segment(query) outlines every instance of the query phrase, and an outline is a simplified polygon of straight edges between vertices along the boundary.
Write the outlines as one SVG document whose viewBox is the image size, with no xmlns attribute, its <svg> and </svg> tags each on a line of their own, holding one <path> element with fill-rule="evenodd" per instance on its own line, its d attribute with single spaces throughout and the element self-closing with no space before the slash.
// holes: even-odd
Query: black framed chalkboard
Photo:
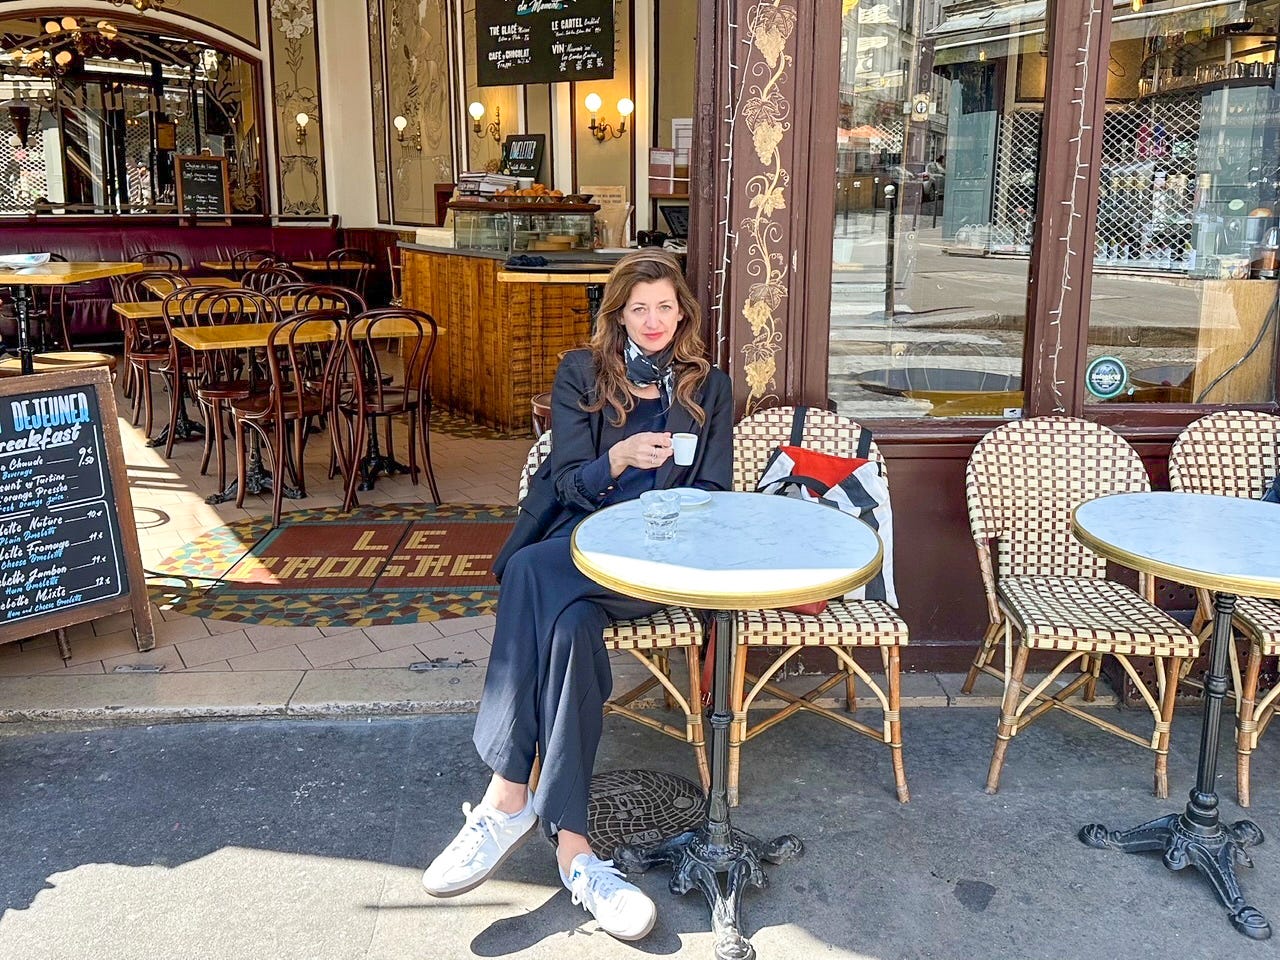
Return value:
<svg viewBox="0 0 1280 960">
<path fill-rule="evenodd" d="M 611 78 L 614 74 L 614 21 L 613 0 L 476 0 L 477 77 L 479 86 L 549 83 Z"/>
<path fill-rule="evenodd" d="M 545 148 L 546 134 L 516 134 L 507 137 L 504 144 L 505 169 L 511 176 L 538 178 Z"/>
<path fill-rule="evenodd" d="M 226 158 L 209 155 L 180 155 L 175 157 L 175 173 L 178 207 L 182 213 L 205 217 L 226 216 L 230 211 L 228 175 Z"/>
<path fill-rule="evenodd" d="M 115 404 L 108 371 L 97 369 L 16 377 L 0 381 L 0 644 L 132 609 L 139 650 L 154 646 L 154 633 L 123 459 Z"/>
</svg>

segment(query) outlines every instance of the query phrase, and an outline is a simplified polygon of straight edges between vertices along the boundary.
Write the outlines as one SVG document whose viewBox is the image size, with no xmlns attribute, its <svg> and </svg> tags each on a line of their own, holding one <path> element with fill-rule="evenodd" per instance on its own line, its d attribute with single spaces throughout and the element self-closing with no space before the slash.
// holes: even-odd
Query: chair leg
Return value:
<svg viewBox="0 0 1280 960">
<path fill-rule="evenodd" d="M 1237 727 L 1237 799 L 1240 806 L 1247 807 L 1251 805 L 1250 784 L 1250 760 L 1257 728 L 1257 721 L 1254 714 L 1262 657 L 1260 644 L 1250 641 L 1250 652 L 1239 695 Z"/>
<path fill-rule="evenodd" d="M 747 723 L 746 712 L 743 708 L 745 685 L 747 650 L 746 645 L 740 645 L 735 652 L 734 668 L 730 696 L 731 723 L 729 729 L 729 747 L 728 751 L 727 790 L 728 802 L 730 806 L 738 806 L 739 799 L 740 752 L 747 733 Z M 724 642 L 728 639 L 716 637 L 716 643 Z"/>
<path fill-rule="evenodd" d="M 145 364 L 142 371 L 143 416 L 144 422 L 144 437 L 150 440 L 153 424 L 153 404 L 152 373 L 149 364 Z"/>
<path fill-rule="evenodd" d="M 985 633 L 980 647 L 975 656 L 962 687 L 962 693 L 971 694 L 974 684 L 979 673 L 989 661 L 994 651 L 1002 626 L 1001 622 L 992 622 Z"/>
<path fill-rule="evenodd" d="M 408 463 L 412 485 L 417 486 L 419 470 L 416 457 L 417 443 L 417 414 L 416 409 L 410 409 L 408 416 L 408 427 L 407 442 L 409 450 L 408 455 Z"/>
<path fill-rule="evenodd" d="M 423 466 L 432 495 L 433 503 L 439 505 L 441 501 L 432 464 L 430 448 L 430 406 L 428 402 L 423 407 L 419 425 L 421 434 L 421 440 L 423 451 Z"/>
<path fill-rule="evenodd" d="M 710 792 L 710 775 L 702 716 L 701 665 L 698 646 L 685 647 L 686 660 L 689 674 L 689 702 L 690 712 L 687 719 L 690 735 L 690 742 L 694 752 L 701 783 L 705 794 Z"/>
<path fill-rule="evenodd" d="M 171 460 L 173 447 L 176 437 L 176 430 L 178 419 L 178 415 L 184 399 L 184 380 L 180 372 L 174 374 L 170 396 L 170 411 L 164 457 Z"/>
<path fill-rule="evenodd" d="M 1096 698 L 1096 688 L 1102 664 L 1102 658 L 1098 655 L 1083 658 L 1081 666 L 1082 672 L 1088 671 L 1089 678 L 1083 689 L 1082 695 L 1085 702 L 1094 702 Z"/>
<path fill-rule="evenodd" d="M 851 670 L 846 670 L 845 675 L 846 701 L 846 710 L 850 713 L 856 713 L 857 709 L 856 676 Z"/>
<path fill-rule="evenodd" d="M 287 445 L 286 428 L 283 416 L 277 416 L 273 425 L 272 457 L 274 470 L 272 524 L 273 529 L 279 526 L 281 517 L 283 494 L 286 472 L 285 465 L 290 459 Z"/>
<path fill-rule="evenodd" d="M 885 667 L 889 708 L 887 717 L 890 731 L 890 749 L 898 801 L 906 804 L 910 798 L 906 778 L 902 750 L 902 737 L 900 713 L 900 652 L 897 646 L 886 648 Z"/>
<path fill-rule="evenodd" d="M 236 504 L 237 508 L 243 507 L 247 480 L 246 467 L 247 453 L 245 431 L 245 421 L 235 416 L 234 439 L 236 449 L 237 495 Z"/>
<path fill-rule="evenodd" d="M 1157 728 L 1156 756 L 1154 778 L 1154 791 L 1157 798 L 1164 799 L 1168 797 L 1168 778 L 1167 771 L 1171 721 L 1173 716 L 1178 685 L 1177 681 L 1182 661 L 1182 657 L 1170 657 L 1168 661 L 1159 722 Z"/>
<path fill-rule="evenodd" d="M 366 436 L 367 422 L 365 417 L 356 414 L 351 420 L 352 455 L 351 468 L 347 475 L 344 494 L 343 511 L 348 513 L 356 503 L 356 488 L 360 475 L 359 462 L 360 452 L 364 447 Z"/>
<path fill-rule="evenodd" d="M 1009 741 L 1016 731 L 1018 724 L 1016 713 L 1021 692 L 1022 683 L 1029 657 L 1029 648 L 1024 644 L 1020 644 L 1016 653 L 1011 674 L 1007 682 L 1002 704 L 996 742 L 990 764 L 985 791 L 990 796 L 998 792 L 999 781 Z"/>
</svg>

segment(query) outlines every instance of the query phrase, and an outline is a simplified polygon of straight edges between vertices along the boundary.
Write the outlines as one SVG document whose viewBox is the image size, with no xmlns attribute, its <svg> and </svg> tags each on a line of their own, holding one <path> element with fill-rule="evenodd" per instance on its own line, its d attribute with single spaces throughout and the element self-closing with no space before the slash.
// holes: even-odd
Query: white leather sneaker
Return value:
<svg viewBox="0 0 1280 960">
<path fill-rule="evenodd" d="M 423 886 L 430 895 L 441 898 L 457 896 L 480 885 L 517 849 L 534 833 L 538 825 L 531 796 L 523 810 L 515 814 L 505 814 L 483 801 L 473 809 L 468 802 L 461 807 L 467 822 L 450 844 L 437 856 L 423 874 Z"/>
<path fill-rule="evenodd" d="M 581 905 L 592 914 L 605 932 L 621 940 L 632 941 L 646 937 L 656 922 L 656 907 L 653 901 L 637 887 L 625 880 L 620 870 L 613 866 L 613 860 L 602 861 L 593 854 L 583 854 L 574 857 L 568 875 L 561 874 L 563 884 L 572 892 L 572 903 Z"/>
</svg>

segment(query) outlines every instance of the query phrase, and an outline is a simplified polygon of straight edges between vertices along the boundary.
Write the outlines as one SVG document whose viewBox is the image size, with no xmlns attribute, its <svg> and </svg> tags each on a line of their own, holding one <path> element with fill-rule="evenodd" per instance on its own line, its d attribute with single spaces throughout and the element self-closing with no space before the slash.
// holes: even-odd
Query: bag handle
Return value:
<svg viewBox="0 0 1280 960">
<path fill-rule="evenodd" d="M 802 446 L 804 424 L 809 407 L 801 405 L 794 408 L 789 445 L 798 447 Z M 869 460 L 870 448 L 873 437 L 871 431 L 860 424 L 859 437 L 855 455 L 858 459 Z"/>
</svg>

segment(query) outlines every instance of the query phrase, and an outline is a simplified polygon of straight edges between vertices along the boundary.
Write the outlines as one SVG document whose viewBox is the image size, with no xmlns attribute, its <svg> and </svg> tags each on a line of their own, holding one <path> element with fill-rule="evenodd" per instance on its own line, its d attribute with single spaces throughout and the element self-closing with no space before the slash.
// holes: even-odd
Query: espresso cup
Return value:
<svg viewBox="0 0 1280 960">
<path fill-rule="evenodd" d="M 693 463 L 697 445 L 697 435 L 692 433 L 674 433 L 671 438 L 674 462 L 676 465 L 687 466 Z"/>
</svg>

